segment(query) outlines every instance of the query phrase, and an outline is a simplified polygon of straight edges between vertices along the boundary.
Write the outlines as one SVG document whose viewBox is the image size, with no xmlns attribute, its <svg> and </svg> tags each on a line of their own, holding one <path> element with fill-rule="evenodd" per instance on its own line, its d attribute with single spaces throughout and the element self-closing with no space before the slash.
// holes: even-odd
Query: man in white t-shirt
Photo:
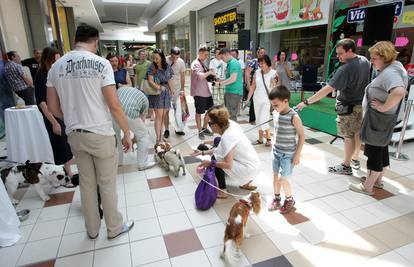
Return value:
<svg viewBox="0 0 414 267">
<path fill-rule="evenodd" d="M 172 101 L 174 110 L 175 122 L 175 133 L 178 135 L 185 135 L 184 130 L 184 123 L 182 117 L 181 96 L 185 97 L 185 71 L 186 69 L 184 60 L 180 58 L 180 49 L 177 47 L 172 47 L 170 55 L 166 58 L 167 62 L 171 67 L 173 71 L 173 76 L 172 80 L 173 84 L 172 92 L 174 93 L 174 97 L 172 97 Z M 165 128 L 168 130 L 169 119 L 168 112 L 166 117 L 165 115 Z"/>
<path fill-rule="evenodd" d="M 221 55 L 220 54 L 220 49 L 216 49 L 215 52 L 215 58 L 214 58 L 210 61 L 209 68 L 215 75 L 217 79 L 224 80 L 225 78 L 225 74 L 226 64 L 223 60 Z M 215 105 L 220 105 L 224 103 L 224 86 L 222 86 L 218 83 L 214 83 L 216 84 L 212 87 L 213 95 L 213 100 Z"/>
<path fill-rule="evenodd" d="M 100 194 L 106 226 L 108 239 L 112 240 L 129 231 L 134 225 L 133 221 L 123 222 L 123 218 L 117 207 L 118 201 L 116 185 L 118 158 L 117 146 L 112 121 L 111 115 L 124 133 L 122 144 L 126 152 L 132 148 L 130 132 L 127 121 L 118 98 L 116 90 L 113 71 L 109 61 L 96 55 L 99 39 L 99 33 L 97 29 L 87 25 L 82 25 L 77 28 L 75 38 L 75 49 L 65 55 L 53 64 L 48 74 L 47 106 L 53 115 L 64 120 L 66 127 L 66 134 L 77 164 L 80 178 L 81 206 L 84 217 L 88 237 L 95 240 L 98 236 L 101 222 L 98 207 L 98 186 Z"/>
</svg>

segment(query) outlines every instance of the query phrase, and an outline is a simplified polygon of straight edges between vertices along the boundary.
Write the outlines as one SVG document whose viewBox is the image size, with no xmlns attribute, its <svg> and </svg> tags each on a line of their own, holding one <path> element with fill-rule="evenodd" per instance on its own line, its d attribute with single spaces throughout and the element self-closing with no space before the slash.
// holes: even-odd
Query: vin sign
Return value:
<svg viewBox="0 0 414 267">
<path fill-rule="evenodd" d="M 350 9 L 347 14 L 347 22 L 350 23 L 363 22 L 365 18 L 365 13 L 366 7 L 364 7 L 360 8 Z M 395 16 L 397 17 L 401 15 L 403 6 L 403 2 L 397 2 L 395 8 Z"/>
</svg>

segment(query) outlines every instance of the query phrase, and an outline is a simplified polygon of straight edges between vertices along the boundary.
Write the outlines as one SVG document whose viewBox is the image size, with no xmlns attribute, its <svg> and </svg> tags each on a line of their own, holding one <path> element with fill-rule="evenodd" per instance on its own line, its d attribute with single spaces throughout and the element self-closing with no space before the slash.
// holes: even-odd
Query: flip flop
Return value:
<svg viewBox="0 0 414 267">
<path fill-rule="evenodd" d="M 257 140 L 253 142 L 252 141 L 252 145 L 259 145 L 263 144 L 263 142 L 258 140 Z"/>
</svg>

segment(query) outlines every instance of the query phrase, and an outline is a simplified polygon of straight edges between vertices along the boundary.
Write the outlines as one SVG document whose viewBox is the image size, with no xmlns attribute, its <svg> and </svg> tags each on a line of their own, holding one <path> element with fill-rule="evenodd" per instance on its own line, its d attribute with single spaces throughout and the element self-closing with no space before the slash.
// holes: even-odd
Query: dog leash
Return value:
<svg viewBox="0 0 414 267">
<path fill-rule="evenodd" d="M 202 181 L 203 181 L 212 187 L 224 193 L 237 198 L 244 198 L 249 195 L 247 194 L 248 195 L 243 195 L 233 194 L 221 189 L 207 181 L 202 177 L 200 177 Z"/>
</svg>

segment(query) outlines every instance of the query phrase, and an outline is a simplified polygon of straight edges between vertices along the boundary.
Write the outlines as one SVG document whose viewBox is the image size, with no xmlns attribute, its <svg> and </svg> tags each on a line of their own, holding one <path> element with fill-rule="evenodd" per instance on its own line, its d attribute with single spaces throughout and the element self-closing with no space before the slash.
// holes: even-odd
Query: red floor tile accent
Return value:
<svg viewBox="0 0 414 267">
<path fill-rule="evenodd" d="M 169 176 L 164 176 L 164 177 L 149 179 L 147 181 L 150 189 L 156 189 L 161 188 L 168 187 L 173 185 Z"/>
<path fill-rule="evenodd" d="M 186 254 L 203 249 L 198 237 L 193 228 L 189 230 L 183 231 L 166 235 L 164 237 L 164 241 L 170 258 Z"/>
<path fill-rule="evenodd" d="M 48 207 L 66 204 L 72 203 L 73 198 L 75 191 L 69 191 L 71 192 L 66 192 L 53 194 L 49 195 L 51 198 L 50 200 L 44 203 L 44 207 Z"/>
<path fill-rule="evenodd" d="M 33 264 L 27 265 L 24 266 L 26 267 L 54 267 L 55 263 L 55 260 L 48 260 L 50 261 L 46 261 Z"/>
<path fill-rule="evenodd" d="M 378 200 L 381 200 L 394 196 L 394 194 L 388 191 L 387 190 L 374 188 L 374 193 L 375 193 L 372 197 Z"/>
<path fill-rule="evenodd" d="M 282 214 L 285 218 L 289 224 L 294 225 L 302 223 L 311 220 L 305 216 L 297 211 L 295 207 L 290 213 L 286 214 Z"/>
</svg>

